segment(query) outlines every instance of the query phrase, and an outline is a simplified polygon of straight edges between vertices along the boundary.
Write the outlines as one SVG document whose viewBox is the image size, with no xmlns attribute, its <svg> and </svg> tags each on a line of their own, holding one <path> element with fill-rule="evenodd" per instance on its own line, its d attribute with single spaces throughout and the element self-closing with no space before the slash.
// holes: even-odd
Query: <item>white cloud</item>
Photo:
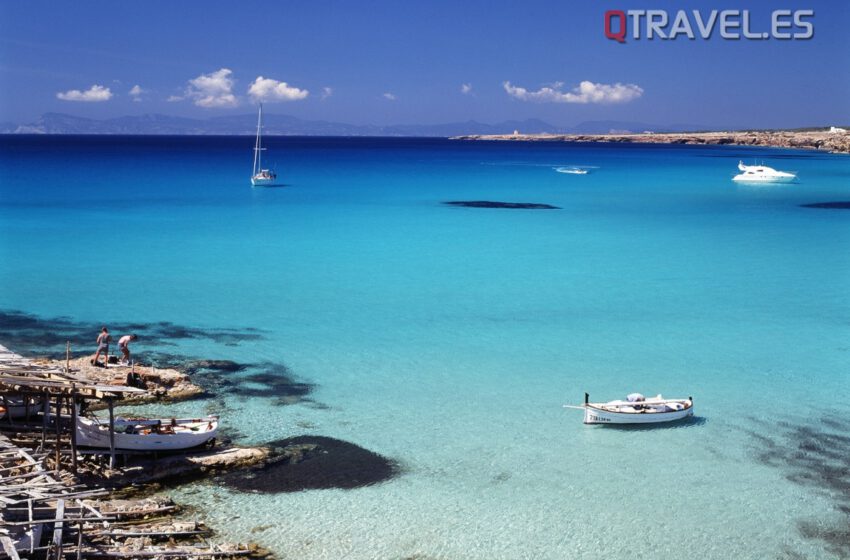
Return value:
<svg viewBox="0 0 850 560">
<path fill-rule="evenodd" d="M 141 95 L 147 92 L 137 84 L 130 89 L 128 93 L 132 98 L 134 102 L 141 102 Z"/>
<path fill-rule="evenodd" d="M 582 81 L 579 86 L 567 92 L 560 91 L 563 83 L 559 82 L 543 87 L 536 91 L 530 91 L 525 88 L 512 85 L 508 80 L 502 84 L 506 92 L 512 97 L 525 101 L 568 103 L 577 103 L 581 104 L 594 103 L 625 103 L 642 96 L 644 89 L 634 84 L 626 84 L 616 83 L 612 85 Z"/>
<path fill-rule="evenodd" d="M 323 100 L 333 95 L 333 89 L 330 87 L 324 87 L 321 95 L 321 99 Z"/>
<path fill-rule="evenodd" d="M 237 98 L 232 92 L 234 81 L 231 77 L 232 71 L 226 68 L 222 68 L 217 71 L 207 74 L 203 74 L 189 81 L 189 85 L 186 90 L 185 97 L 193 99 L 195 105 L 206 108 L 231 107 L 237 106 L 239 102 Z"/>
<path fill-rule="evenodd" d="M 56 97 L 61 100 L 69 101 L 92 102 L 100 102 L 109 100 L 113 95 L 109 88 L 99 85 L 94 85 L 86 91 L 72 90 L 57 93 Z"/>
<path fill-rule="evenodd" d="M 388 100 L 393 101 L 394 101 L 398 98 L 392 93 L 388 92 L 384 93 L 381 95 Z"/>
<path fill-rule="evenodd" d="M 473 89 L 471 84 L 469 83 L 463 83 L 461 87 L 461 93 L 464 94 L 471 94 Z"/>
<path fill-rule="evenodd" d="M 308 90 L 291 86 L 284 82 L 258 76 L 249 88 L 248 93 L 255 101 L 293 101 L 305 99 L 309 94 Z"/>
<path fill-rule="evenodd" d="M 177 102 L 181 101 L 185 99 L 183 96 L 176 95 L 172 95 L 168 97 L 166 101 L 169 102 Z"/>
</svg>

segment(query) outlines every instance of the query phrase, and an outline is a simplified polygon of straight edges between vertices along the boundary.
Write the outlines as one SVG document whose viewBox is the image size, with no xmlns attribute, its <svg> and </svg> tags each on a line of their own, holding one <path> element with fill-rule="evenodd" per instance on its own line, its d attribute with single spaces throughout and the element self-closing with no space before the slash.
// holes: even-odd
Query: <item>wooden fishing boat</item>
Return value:
<svg viewBox="0 0 850 560">
<path fill-rule="evenodd" d="M 8 418 L 16 419 L 37 416 L 43 409 L 41 397 L 19 396 L 4 396 L 0 401 L 0 419 Z"/>
<path fill-rule="evenodd" d="M 585 401 L 582 406 L 566 405 L 564 407 L 584 410 L 584 424 L 645 424 L 671 422 L 693 416 L 693 401 L 692 397 L 677 399 L 664 399 L 660 394 L 655 397 L 646 398 L 638 394 L 629 395 L 626 400 L 615 400 L 603 403 L 589 403 L 589 395 L 585 392 Z"/>
<path fill-rule="evenodd" d="M 195 419 L 115 419 L 114 447 L 118 450 L 144 451 L 148 452 L 185 450 L 205 445 L 216 437 L 218 426 L 218 418 L 214 416 Z M 87 447 L 110 448 L 109 424 L 94 417 L 78 417 L 77 426 L 77 445 Z"/>
</svg>

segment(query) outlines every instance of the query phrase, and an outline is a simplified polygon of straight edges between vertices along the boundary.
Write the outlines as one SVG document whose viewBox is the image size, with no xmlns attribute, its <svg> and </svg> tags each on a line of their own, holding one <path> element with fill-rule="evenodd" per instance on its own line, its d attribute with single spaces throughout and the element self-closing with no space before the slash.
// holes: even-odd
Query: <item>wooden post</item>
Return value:
<svg viewBox="0 0 850 560">
<path fill-rule="evenodd" d="M 113 400 L 111 397 L 107 399 L 109 415 L 109 431 L 110 453 L 110 468 L 115 468 L 115 449 L 114 436 L 115 432 L 114 417 L 114 405 Z"/>
<path fill-rule="evenodd" d="M 13 425 L 12 416 L 12 411 L 5 394 L 3 394 L 2 397 L 3 407 L 5 410 L 6 419 L 11 427 Z M 24 406 L 26 407 L 28 403 L 27 399 L 24 397 Z"/>
<path fill-rule="evenodd" d="M 55 550 L 55 557 L 57 560 L 61 560 L 62 556 L 63 524 L 64 513 L 65 507 L 65 503 L 63 499 L 58 499 L 57 501 L 56 518 L 57 520 L 54 525 L 54 530 L 52 543 Z"/>
<path fill-rule="evenodd" d="M 49 411 L 49 394 L 45 391 L 42 396 L 43 412 L 43 417 L 42 436 L 41 440 L 40 451 L 44 451 L 46 444 L 46 435 L 48 423 Z"/>
<path fill-rule="evenodd" d="M 72 418 L 70 435 L 71 441 L 72 463 L 72 470 L 75 475 L 77 474 L 77 409 L 78 399 L 75 384 L 72 383 L 71 412 L 71 418 Z"/>
<path fill-rule="evenodd" d="M 55 472 L 59 473 L 61 469 L 61 410 L 62 396 L 59 394 L 56 398 L 56 412 L 54 418 L 55 423 L 56 441 L 55 455 L 56 463 Z"/>
<path fill-rule="evenodd" d="M 77 553 L 76 560 L 82 560 L 82 551 L 83 529 L 84 525 L 82 519 L 84 515 L 84 510 L 81 506 L 80 511 L 80 516 L 81 520 L 78 524 L 77 547 Z"/>
<path fill-rule="evenodd" d="M 70 373 L 70 341 L 66 341 L 66 373 Z"/>
<path fill-rule="evenodd" d="M 34 527 L 36 527 L 32 524 L 33 518 L 33 499 L 29 498 L 27 501 L 28 511 L 28 521 L 30 522 L 29 529 L 28 533 L 30 537 L 30 554 L 33 554 L 34 550 L 40 543 L 36 543 L 34 537 L 36 532 Z"/>
</svg>

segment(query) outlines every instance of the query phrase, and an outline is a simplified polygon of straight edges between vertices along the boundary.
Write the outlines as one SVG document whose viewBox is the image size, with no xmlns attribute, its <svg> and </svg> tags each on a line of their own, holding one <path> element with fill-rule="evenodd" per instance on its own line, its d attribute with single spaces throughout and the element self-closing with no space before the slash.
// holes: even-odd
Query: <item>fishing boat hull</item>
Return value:
<svg viewBox="0 0 850 560">
<path fill-rule="evenodd" d="M 681 410 L 666 412 L 618 412 L 610 411 L 588 405 L 585 409 L 584 424 L 647 424 L 671 422 L 684 419 L 693 416 L 693 407 Z"/>
<path fill-rule="evenodd" d="M 40 398 L 20 397 L 7 397 L 5 401 L 0 401 L 0 419 L 7 418 L 16 419 L 30 417 L 34 417 L 42 411 L 43 407 Z"/>
<path fill-rule="evenodd" d="M 181 420 L 174 424 L 169 420 L 163 420 L 156 423 L 148 421 L 138 425 L 132 422 L 116 422 L 116 431 L 114 435 L 115 449 L 148 452 L 185 450 L 205 445 L 216 437 L 218 422 L 215 417 L 189 421 Z M 110 438 L 108 425 L 89 418 L 78 418 L 76 434 L 78 446 L 110 449 Z M 132 433 L 127 432 L 128 426 L 133 426 Z"/>
</svg>

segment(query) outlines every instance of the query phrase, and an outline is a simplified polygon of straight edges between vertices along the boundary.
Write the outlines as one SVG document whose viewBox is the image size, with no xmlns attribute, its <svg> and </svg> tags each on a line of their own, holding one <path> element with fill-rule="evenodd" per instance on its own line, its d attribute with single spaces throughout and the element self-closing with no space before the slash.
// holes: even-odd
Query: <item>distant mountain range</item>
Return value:
<svg viewBox="0 0 850 560">
<path fill-rule="evenodd" d="M 517 130 L 524 134 L 541 133 L 573 133 L 588 134 L 654 131 L 665 132 L 710 130 L 706 126 L 692 125 L 659 126 L 643 123 L 616 121 L 588 121 L 571 128 L 558 127 L 537 119 L 513 120 L 492 124 L 471 121 L 429 125 L 392 125 L 388 126 L 358 125 L 318 120 L 307 120 L 288 115 L 266 114 L 264 118 L 264 135 L 314 136 L 403 136 L 442 137 L 477 134 L 507 134 Z M 28 124 L 0 123 L 0 134 L 112 134 L 135 135 L 254 135 L 256 128 L 256 116 L 252 114 L 212 117 L 207 119 L 196 119 L 153 114 L 97 120 L 58 113 L 45 113 L 36 121 Z"/>
</svg>

